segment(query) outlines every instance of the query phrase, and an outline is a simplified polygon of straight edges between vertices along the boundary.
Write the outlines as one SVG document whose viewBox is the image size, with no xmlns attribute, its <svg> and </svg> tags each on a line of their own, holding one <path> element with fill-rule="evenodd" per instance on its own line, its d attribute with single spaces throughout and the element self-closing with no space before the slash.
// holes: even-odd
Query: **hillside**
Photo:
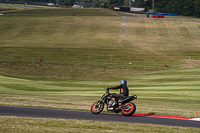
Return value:
<svg viewBox="0 0 200 133">
<path fill-rule="evenodd" d="M 119 77 L 130 76 L 135 74 L 161 70 L 165 70 L 177 68 L 192 68 L 199 67 L 199 37 L 200 33 L 199 31 L 200 23 L 200 19 L 179 17 L 167 17 L 163 19 L 156 19 L 141 17 L 127 16 L 126 19 L 125 31 L 122 30 L 122 16 L 96 16 L 23 16 L 1 16 L 0 32 L 1 36 L 0 46 L 1 50 L 0 55 L 1 75 L 13 76 L 31 78 L 51 78 L 74 79 L 101 79 Z M 72 13 L 74 9 L 32 9 L 30 10 L 21 10 L 4 12 L 11 14 L 19 13 L 23 14 L 32 13 L 58 13 L 63 12 L 68 13 Z M 75 9 L 78 12 L 92 12 L 101 13 L 110 11 L 103 9 Z M 168 67 L 164 67 L 165 62 Z"/>
<path fill-rule="evenodd" d="M 104 92 L 104 88 L 118 85 L 120 80 L 124 79 L 128 81 L 128 86 L 130 95 L 137 95 L 138 99 L 133 101 L 137 107 L 136 113 L 193 117 L 199 111 L 200 97 L 199 89 L 200 61 L 199 51 L 200 33 L 200 19 L 188 17 L 175 17 L 169 16 L 162 19 L 152 18 L 147 18 L 144 16 L 137 17 L 103 9 L 60 9 L 56 8 L 44 9 L 38 9 L 24 8 L 20 7 L 15 10 L 0 12 L 4 14 L 0 19 L 0 33 L 1 37 L 0 42 L 0 105 L 57 109 L 89 111 L 92 104 L 100 99 Z M 123 131 L 132 132 L 198 132 L 200 129 L 178 127 L 149 125 L 145 124 L 106 122 L 74 120 L 52 119 L 27 118 L 8 116 L 1 116 L 0 130 L 4 132 L 42 132 L 92 132 L 96 131 L 107 132 Z M 119 90 L 112 90 L 111 93 L 119 93 Z M 126 16 L 124 20 L 122 24 L 122 16 Z M 106 110 L 104 107 L 104 114 Z"/>
</svg>

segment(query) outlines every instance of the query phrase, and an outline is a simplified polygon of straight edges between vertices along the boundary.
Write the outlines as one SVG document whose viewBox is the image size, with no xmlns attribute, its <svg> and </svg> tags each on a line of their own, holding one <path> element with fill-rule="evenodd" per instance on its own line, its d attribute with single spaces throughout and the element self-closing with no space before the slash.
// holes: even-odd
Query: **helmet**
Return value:
<svg viewBox="0 0 200 133">
<path fill-rule="evenodd" d="M 127 85 L 127 81 L 125 80 L 121 80 L 120 83 L 120 85 Z"/>
</svg>

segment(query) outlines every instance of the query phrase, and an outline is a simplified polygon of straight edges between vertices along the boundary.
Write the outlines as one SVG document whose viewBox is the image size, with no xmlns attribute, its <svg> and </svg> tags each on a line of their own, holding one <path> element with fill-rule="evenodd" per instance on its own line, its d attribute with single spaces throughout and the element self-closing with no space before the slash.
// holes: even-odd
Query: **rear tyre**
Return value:
<svg viewBox="0 0 200 133">
<path fill-rule="evenodd" d="M 91 112 L 94 114 L 98 114 L 103 111 L 104 107 L 104 103 L 95 102 L 91 107 Z"/>
<path fill-rule="evenodd" d="M 121 113 L 122 111 L 122 115 L 126 116 L 130 116 L 134 114 L 136 110 L 136 105 L 134 103 L 130 102 L 126 103 L 125 105 L 123 105 L 122 109 Z"/>
</svg>

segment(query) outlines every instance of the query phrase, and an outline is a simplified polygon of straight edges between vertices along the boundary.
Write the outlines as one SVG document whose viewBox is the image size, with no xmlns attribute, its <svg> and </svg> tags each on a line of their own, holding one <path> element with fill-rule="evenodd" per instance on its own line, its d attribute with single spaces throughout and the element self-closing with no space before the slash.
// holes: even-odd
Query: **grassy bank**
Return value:
<svg viewBox="0 0 200 133">
<path fill-rule="evenodd" d="M 0 98 L 1 96 L 0 104 L 4 105 L 27 106 L 32 107 L 53 108 L 75 110 L 79 110 L 90 111 L 90 107 L 92 103 L 100 99 L 104 92 L 104 88 L 118 85 L 121 78 L 112 79 L 108 80 L 84 80 L 65 80 L 61 81 L 57 80 L 48 80 L 40 79 L 36 80 L 14 78 L 10 77 L 0 76 Z M 193 117 L 195 113 L 199 111 L 200 96 L 199 89 L 200 84 L 199 79 L 200 69 L 199 69 L 172 70 L 156 72 L 138 75 L 134 76 L 124 77 L 128 82 L 128 86 L 130 90 L 130 95 L 138 94 L 138 99 L 134 101 L 137 107 L 137 113 L 154 114 L 185 116 Z M 118 93 L 118 90 L 110 92 Z"/>
<path fill-rule="evenodd" d="M 193 18 L 178 18 L 168 17 L 164 19 L 154 19 L 142 17 L 126 17 L 126 22 L 125 31 L 122 30 L 121 16 L 63 16 L 57 17 L 53 16 L 45 17 L 25 17 L 23 16 L 19 17 L 13 16 L 11 17 L 1 16 L 0 32 L 1 34 L 0 46 L 1 50 L 0 55 L 1 75 L 14 76 L 20 77 L 45 78 L 76 79 L 85 79 L 89 80 L 110 78 L 131 76 L 136 74 L 161 70 L 167 70 L 177 68 L 192 68 L 199 67 L 199 30 L 195 30 L 200 27 L 200 20 Z M 52 11 L 56 13 L 61 12 L 70 12 L 74 10 L 80 11 L 111 12 L 103 9 L 79 9 L 37 9 L 36 12 L 43 12 L 48 13 Z M 21 13 L 25 12 L 20 10 L 18 11 L 9 11 L 9 13 Z M 164 63 L 166 63 L 169 67 L 163 67 Z M 26 10 L 29 12 L 35 12 L 32 10 Z M 39 61 L 43 58 L 43 62 Z"/>
<path fill-rule="evenodd" d="M 9 11 L 3 11 L 2 13 L 6 16 L 26 16 L 52 16 L 56 15 L 67 16 L 71 16 L 74 14 L 80 16 L 115 16 L 119 15 L 118 12 L 113 11 L 108 9 L 90 8 L 59 8 L 55 7 L 41 6 L 29 5 L 25 6 L 20 4 L 13 4 L 15 5 L 7 4 L 9 5 L 4 4 L 0 4 L 0 9 L 13 9 Z"/>
<path fill-rule="evenodd" d="M 5 3 L 0 3 L 0 9 L 5 9 L 18 10 L 22 10 L 37 9 L 48 8 L 52 8 L 54 7 L 43 6 L 33 5 L 29 5 L 25 6 L 24 4 L 15 4 L 7 3 L 9 4 Z M 1 13 L 4 13 L 4 11 L 1 12 L 0 10 Z"/>
<path fill-rule="evenodd" d="M 171 126 L 162 126 L 156 125 L 138 124 L 129 123 L 111 122 L 100 122 L 96 121 L 76 120 L 71 120 L 57 119 L 29 118 L 9 117 L 5 117 L 1 116 L 0 123 L 0 129 L 2 132 L 6 132 L 8 133 L 13 132 L 17 133 L 26 132 L 64 132 L 71 133 L 69 132 L 78 133 L 90 133 L 97 132 L 101 133 L 101 132 L 105 133 L 109 132 L 120 132 L 124 133 L 139 132 L 161 132 L 166 133 L 170 132 L 185 133 L 189 133 L 187 132 L 194 133 L 199 132 L 200 130 L 196 128 L 175 127 Z"/>
</svg>

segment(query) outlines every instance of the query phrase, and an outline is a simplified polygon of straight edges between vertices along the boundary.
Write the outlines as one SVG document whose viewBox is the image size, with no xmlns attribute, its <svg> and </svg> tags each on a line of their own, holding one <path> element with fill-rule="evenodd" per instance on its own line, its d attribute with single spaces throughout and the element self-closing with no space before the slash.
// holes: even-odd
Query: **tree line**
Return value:
<svg viewBox="0 0 200 133">
<path fill-rule="evenodd" d="M 155 8 L 157 12 L 161 12 L 172 13 L 178 14 L 186 16 L 193 16 L 200 17 L 200 0 L 156 0 L 156 3 Z"/>
<path fill-rule="evenodd" d="M 200 17 L 200 0 L 132 0 L 134 1 L 130 0 L 132 1 L 131 4 L 132 7 L 140 7 L 145 8 L 145 11 L 152 11 L 154 5 L 154 11 L 157 12 L 169 13 L 173 13 L 186 16 L 193 16 Z M 110 8 L 114 5 L 125 6 L 130 6 L 129 0 L 108 0 L 107 4 L 108 8 Z"/>
<path fill-rule="evenodd" d="M 112 9 L 113 6 L 127 6 L 136 7 L 145 8 L 145 11 L 152 11 L 153 5 L 154 7 L 154 11 L 157 12 L 169 13 L 173 13 L 186 16 L 193 16 L 200 17 L 200 0 L 129 0 L 131 1 L 127 0 L 12 0 L 14 1 L 18 1 L 37 2 L 43 2 L 59 4 L 67 6 L 72 6 L 74 5 L 76 1 L 90 2 L 94 2 L 97 8 L 98 7 L 104 8 L 108 8 Z"/>
</svg>

